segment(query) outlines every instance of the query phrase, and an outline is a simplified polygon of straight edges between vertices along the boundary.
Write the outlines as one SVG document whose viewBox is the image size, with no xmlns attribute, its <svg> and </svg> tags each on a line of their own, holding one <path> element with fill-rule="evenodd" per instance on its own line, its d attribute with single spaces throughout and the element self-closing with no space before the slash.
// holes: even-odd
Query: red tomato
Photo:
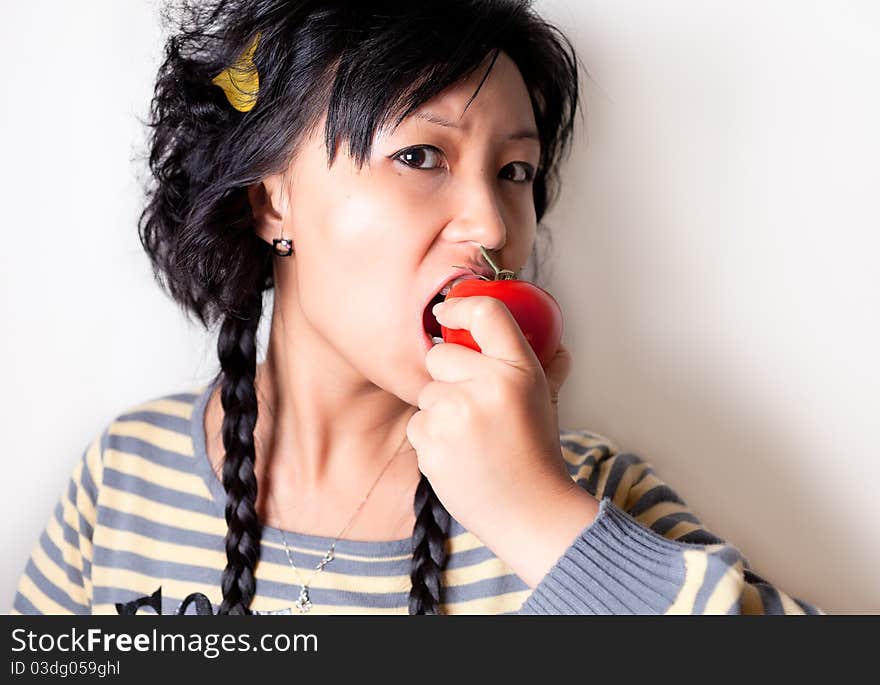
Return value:
<svg viewBox="0 0 880 685">
<path fill-rule="evenodd" d="M 491 296 L 503 301 L 510 311 L 533 350 L 542 367 L 545 367 L 555 354 L 559 346 L 563 330 L 563 320 L 561 310 L 557 302 L 550 293 L 529 282 L 515 279 L 503 280 L 491 280 L 473 279 L 460 282 L 451 288 L 446 298 L 476 296 Z M 480 348 L 467 329 L 449 329 L 441 325 L 441 331 L 444 342 L 460 344 L 480 352 Z"/>
</svg>

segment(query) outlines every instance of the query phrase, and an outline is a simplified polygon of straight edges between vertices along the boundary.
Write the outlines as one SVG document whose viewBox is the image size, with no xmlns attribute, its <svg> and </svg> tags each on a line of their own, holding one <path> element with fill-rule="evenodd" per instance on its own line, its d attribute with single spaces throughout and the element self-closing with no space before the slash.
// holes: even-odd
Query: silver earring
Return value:
<svg viewBox="0 0 880 685">
<path fill-rule="evenodd" d="M 292 241 L 290 238 L 281 238 L 273 239 L 273 249 L 276 255 L 284 257 L 292 255 L 293 250 Z"/>
</svg>

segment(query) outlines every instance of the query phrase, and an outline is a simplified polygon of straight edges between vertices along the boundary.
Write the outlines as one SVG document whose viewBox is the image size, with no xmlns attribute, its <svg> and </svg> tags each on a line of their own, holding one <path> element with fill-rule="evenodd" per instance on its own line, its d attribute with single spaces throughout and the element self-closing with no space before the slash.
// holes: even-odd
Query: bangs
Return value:
<svg viewBox="0 0 880 685">
<path fill-rule="evenodd" d="M 528 2 L 490 2 L 480 3 L 447 1 L 411 4 L 406 2 L 403 9 L 384 15 L 373 12 L 360 16 L 361 24 L 339 55 L 327 97 L 327 117 L 324 135 L 330 166 L 334 160 L 339 143 L 347 142 L 349 155 L 360 169 L 369 157 L 376 132 L 387 127 L 394 129 L 412 112 L 448 88 L 469 77 L 490 57 L 489 64 L 465 108 L 477 96 L 502 50 L 517 64 L 529 92 L 543 148 L 553 148 L 553 139 L 565 125 L 562 121 L 549 121 L 540 103 L 575 99 L 564 108 L 573 113 L 577 105 L 577 73 L 563 69 L 567 62 L 562 56 L 555 59 L 545 39 L 537 44 L 528 37 L 543 26 L 530 11 Z M 540 93 L 542 86 L 556 92 Z M 534 54 L 535 48 L 544 50 L 543 54 Z"/>
</svg>

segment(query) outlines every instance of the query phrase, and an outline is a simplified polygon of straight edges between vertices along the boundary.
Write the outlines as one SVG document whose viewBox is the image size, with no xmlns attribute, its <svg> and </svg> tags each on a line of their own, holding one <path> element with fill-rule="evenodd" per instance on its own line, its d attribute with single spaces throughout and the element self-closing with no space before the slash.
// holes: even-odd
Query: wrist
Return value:
<svg viewBox="0 0 880 685">
<path fill-rule="evenodd" d="M 597 518 L 600 502 L 570 479 L 568 483 L 547 488 L 544 492 L 536 491 L 530 502 L 519 507 L 516 516 L 509 520 L 504 534 L 493 541 L 482 540 L 495 554 L 509 565 L 516 575 L 533 588 L 537 585 L 563 555 L 582 531 Z"/>
</svg>

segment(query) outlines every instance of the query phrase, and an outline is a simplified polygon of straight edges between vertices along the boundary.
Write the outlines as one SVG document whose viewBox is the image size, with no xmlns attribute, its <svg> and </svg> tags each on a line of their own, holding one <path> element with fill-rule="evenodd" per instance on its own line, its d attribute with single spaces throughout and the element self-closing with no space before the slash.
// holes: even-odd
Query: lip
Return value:
<svg viewBox="0 0 880 685">
<path fill-rule="evenodd" d="M 424 329 L 423 318 L 424 311 L 431 299 L 446 285 L 457 278 L 466 277 L 469 279 L 478 279 L 480 274 L 489 278 L 494 278 L 494 271 L 488 265 L 472 265 L 465 261 L 470 268 L 457 269 L 448 273 L 438 280 L 423 301 L 422 306 L 418 314 L 418 325 L 421 332 L 422 341 L 427 351 L 435 345 Z"/>
</svg>

